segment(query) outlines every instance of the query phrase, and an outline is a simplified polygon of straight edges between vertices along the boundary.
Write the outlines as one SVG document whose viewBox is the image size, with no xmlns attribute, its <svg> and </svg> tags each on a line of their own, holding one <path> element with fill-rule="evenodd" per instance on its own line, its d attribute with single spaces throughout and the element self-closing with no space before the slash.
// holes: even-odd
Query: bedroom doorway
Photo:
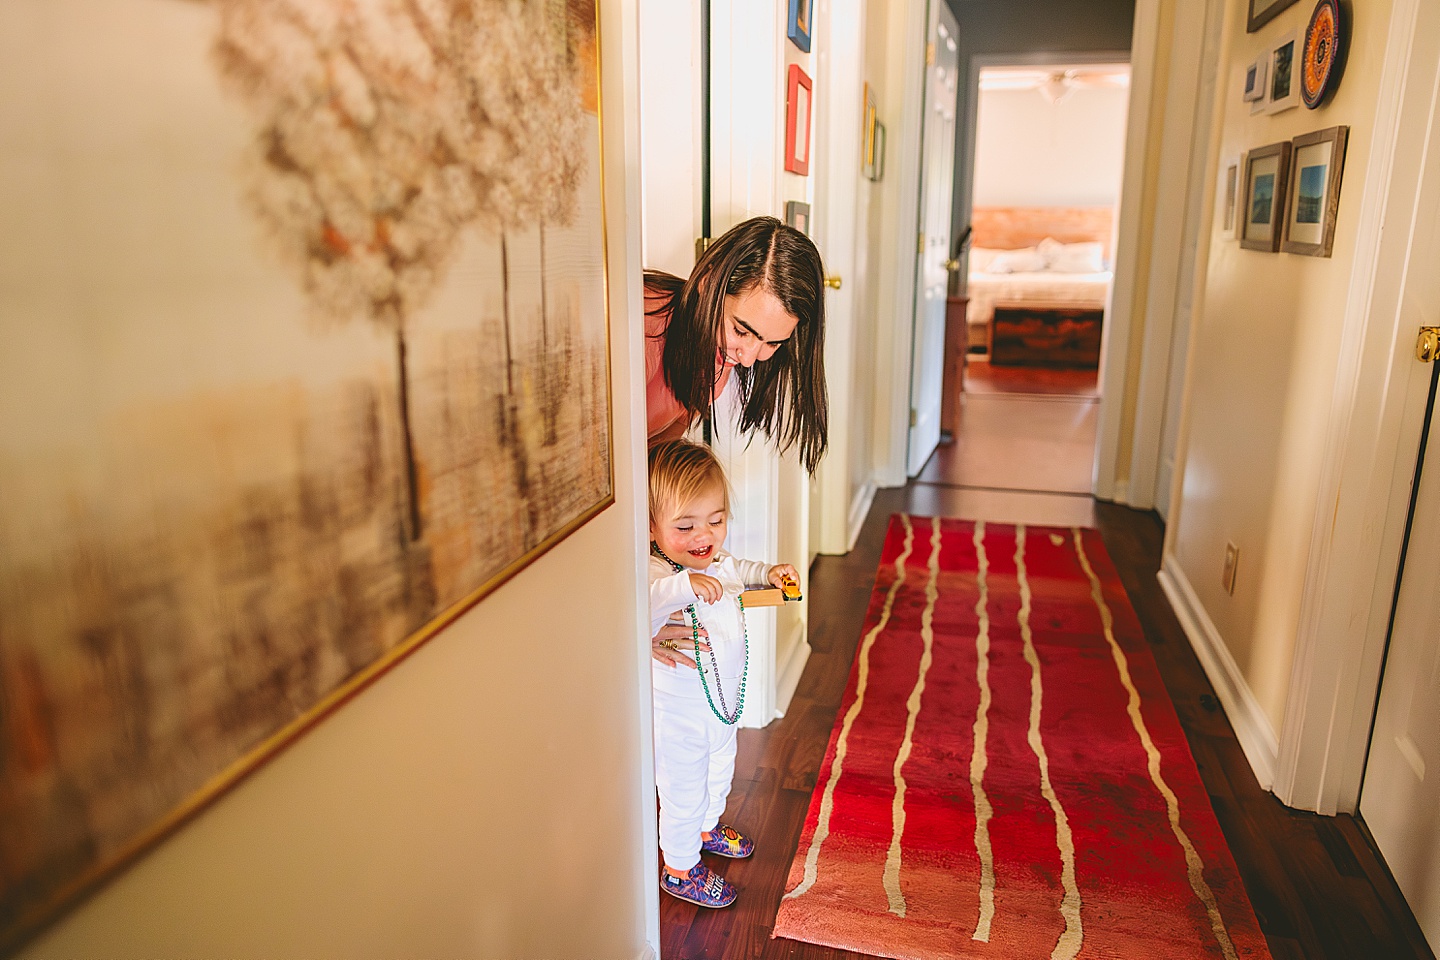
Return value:
<svg viewBox="0 0 1440 960">
<path fill-rule="evenodd" d="M 951 302 L 952 323 L 963 316 L 965 354 L 949 444 L 941 448 L 918 480 L 955 485 L 1085 495 L 1091 492 L 1099 414 L 1101 341 L 1112 284 L 1116 215 L 1123 172 L 1131 65 L 1118 61 L 1094 63 L 1058 62 L 980 66 L 976 81 L 968 254 L 958 294 Z"/>
</svg>

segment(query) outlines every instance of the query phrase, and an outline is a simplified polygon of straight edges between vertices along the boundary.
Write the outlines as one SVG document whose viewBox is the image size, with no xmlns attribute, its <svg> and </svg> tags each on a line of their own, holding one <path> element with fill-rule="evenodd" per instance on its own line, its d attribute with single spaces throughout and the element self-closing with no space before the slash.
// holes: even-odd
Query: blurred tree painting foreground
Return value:
<svg viewBox="0 0 1440 960">
<path fill-rule="evenodd" d="M 594 0 L 208 0 L 215 31 L 210 57 L 220 88 L 250 124 L 251 152 L 231 169 L 230 188 L 244 200 L 262 256 L 304 294 L 303 328 L 318 339 L 362 324 L 390 339 L 392 366 L 337 382 L 224 392 L 139 413 L 145 426 L 118 439 L 127 455 L 105 465 L 122 483 L 226 444 L 284 451 L 285 470 L 269 474 L 191 469 L 186 495 L 128 510 L 64 493 L 67 463 L 29 459 L 30 486 L 68 496 L 67 519 L 21 549 L 0 549 L 0 948 L 18 938 L 159 829 L 202 785 L 257 760 L 257 748 L 457 604 L 461 604 L 610 499 L 611 464 Z"/>
</svg>

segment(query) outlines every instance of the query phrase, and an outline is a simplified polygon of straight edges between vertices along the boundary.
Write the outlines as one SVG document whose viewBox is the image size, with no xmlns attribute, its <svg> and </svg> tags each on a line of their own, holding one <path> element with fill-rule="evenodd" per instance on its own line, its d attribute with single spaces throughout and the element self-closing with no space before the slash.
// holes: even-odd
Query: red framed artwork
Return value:
<svg viewBox="0 0 1440 960">
<path fill-rule="evenodd" d="M 810 154 L 810 122 L 812 110 L 812 81 L 798 64 L 790 64 L 788 73 L 784 170 L 808 177 Z"/>
</svg>

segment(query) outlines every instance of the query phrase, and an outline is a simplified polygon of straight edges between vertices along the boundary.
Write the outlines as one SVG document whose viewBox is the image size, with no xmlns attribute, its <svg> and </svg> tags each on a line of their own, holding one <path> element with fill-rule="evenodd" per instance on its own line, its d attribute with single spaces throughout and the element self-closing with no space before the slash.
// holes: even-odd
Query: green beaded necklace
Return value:
<svg viewBox="0 0 1440 960">
<path fill-rule="evenodd" d="M 696 663 L 707 702 L 713 714 L 725 725 L 736 725 L 743 710 L 748 672 L 748 627 L 746 623 L 743 599 L 737 596 L 736 601 L 739 608 L 744 646 L 744 663 L 738 691 L 738 700 L 732 714 L 725 702 L 716 656 L 712 645 L 708 654 L 715 681 L 715 695 L 721 703 L 718 710 L 706 679 L 706 671 L 701 661 L 700 640 L 700 624 L 695 603 L 686 607 L 692 630 L 692 644 Z M 652 554 L 668 563 L 676 573 L 684 572 L 686 568 L 669 557 L 652 540 L 651 547 Z"/>
</svg>

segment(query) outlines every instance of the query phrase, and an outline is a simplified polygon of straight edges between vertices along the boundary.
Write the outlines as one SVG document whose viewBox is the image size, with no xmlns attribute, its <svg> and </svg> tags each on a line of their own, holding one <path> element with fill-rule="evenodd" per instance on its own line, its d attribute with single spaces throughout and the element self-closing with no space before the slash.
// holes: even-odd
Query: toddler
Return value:
<svg viewBox="0 0 1440 960">
<path fill-rule="evenodd" d="M 730 905 L 737 895 L 734 886 L 700 862 L 701 851 L 736 859 L 750 856 L 754 842 L 720 820 L 731 786 L 736 748 L 736 727 L 743 705 L 749 651 L 741 594 L 747 584 L 799 582 L 794 566 L 736 559 L 722 551 L 728 524 L 728 489 L 721 465 L 707 447 L 675 439 L 655 446 L 650 452 L 649 475 L 651 636 L 674 615 L 690 626 L 696 639 L 707 634 L 708 652 L 689 641 L 667 643 L 696 660 L 699 669 L 653 663 L 655 774 L 660 803 L 660 844 L 663 855 L 662 889 L 675 897 L 713 909 Z"/>
</svg>

